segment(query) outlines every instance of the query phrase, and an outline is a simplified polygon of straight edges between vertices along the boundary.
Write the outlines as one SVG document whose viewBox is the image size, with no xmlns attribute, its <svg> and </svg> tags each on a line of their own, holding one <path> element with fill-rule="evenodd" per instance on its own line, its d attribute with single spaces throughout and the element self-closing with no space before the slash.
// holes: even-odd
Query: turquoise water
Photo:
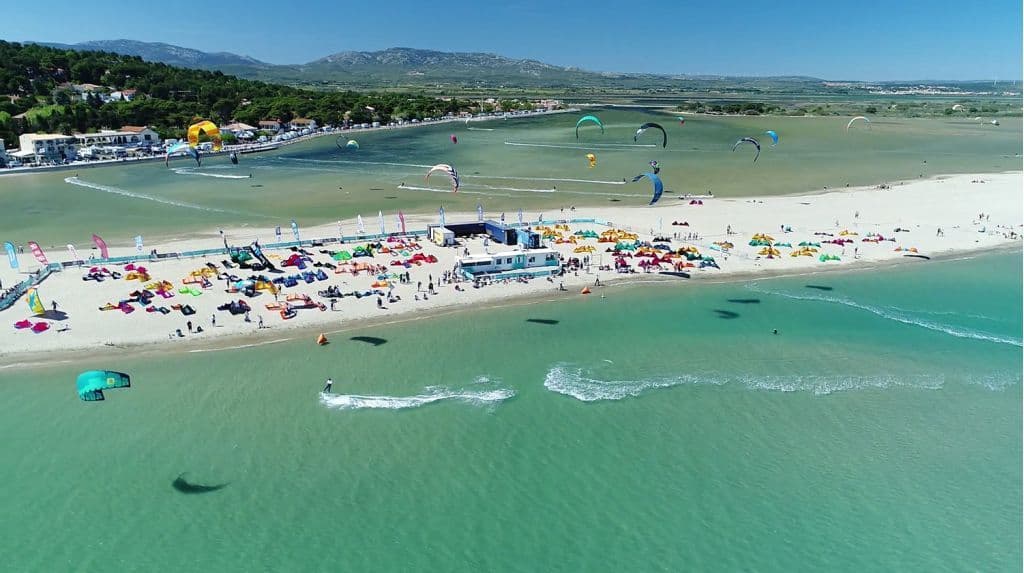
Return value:
<svg viewBox="0 0 1024 573">
<path fill-rule="evenodd" d="M 552 302 L 473 311 L 334 335 L 326 348 L 304 339 L 220 352 L 104 358 L 29 370 L 0 370 L 6 397 L 0 404 L 0 431 L 6 437 L 0 466 L 7 494 L 0 498 L 0 553 L 11 571 L 337 571 L 824 571 L 1018 571 L 1021 559 L 1021 254 L 1015 252 L 863 272 L 721 284 L 676 284 L 602 289 L 607 298 L 571 296 Z M 81 403 L 73 392 L 74 375 L 90 366 L 130 371 L 134 387 L 109 393 L 105 403 Z M 215 492 L 185 495 L 171 486 L 181 473 L 191 483 L 227 486 Z M 334 397 L 318 395 L 327 375 L 335 379 Z M 370 336 L 385 340 L 376 346 L 347 337 Z"/>
<path fill-rule="evenodd" d="M 489 214 L 525 209 L 530 214 L 572 205 L 646 205 L 651 195 L 649 182 L 624 183 L 659 160 L 667 194 L 712 192 L 719 196 L 788 194 L 849 185 L 869 185 L 948 173 L 986 173 L 1021 169 L 1021 120 L 1009 118 L 998 128 L 964 119 L 901 120 L 876 118 L 871 129 L 845 129 L 847 118 L 693 117 L 680 127 L 674 116 L 639 110 L 604 109 L 595 111 L 606 124 L 604 135 L 592 124 L 581 127 L 579 142 L 574 136 L 575 113 L 502 121 L 459 123 L 382 132 L 347 132 L 341 139 L 358 138 L 361 148 L 355 152 L 338 149 L 333 136 L 288 146 L 273 153 L 243 156 L 236 167 L 223 157 L 209 157 L 199 170 L 189 160 L 176 159 L 169 170 L 160 162 L 78 170 L 79 185 L 64 182 L 76 171 L 0 178 L 0 226 L 6 239 L 21 245 L 30 240 L 63 250 L 64 244 L 88 245 L 94 231 L 114 245 L 129 245 L 140 234 L 150 240 L 247 225 L 268 238 L 275 224 L 287 226 L 292 217 L 305 226 L 385 212 L 392 226 L 395 211 L 435 213 L 442 204 L 450 211 L 474 211 L 479 202 Z M 438 175 L 423 181 L 428 165 L 452 163 L 463 177 L 463 189 L 456 195 Z M 654 129 L 633 142 L 635 128 L 646 121 L 660 121 L 669 133 L 669 146 L 661 149 L 660 133 Z M 732 152 L 733 142 L 746 135 L 765 139 L 761 156 L 755 165 L 751 145 Z M 772 149 L 764 130 L 778 131 L 780 144 Z M 599 163 L 591 170 L 584 156 L 592 151 Z"/>
</svg>

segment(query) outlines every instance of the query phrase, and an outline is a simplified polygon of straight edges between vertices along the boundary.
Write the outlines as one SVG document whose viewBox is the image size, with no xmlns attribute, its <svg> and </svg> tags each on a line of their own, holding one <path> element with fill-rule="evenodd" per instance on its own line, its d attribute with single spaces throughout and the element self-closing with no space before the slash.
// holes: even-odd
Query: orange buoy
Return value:
<svg viewBox="0 0 1024 573">
<path fill-rule="evenodd" d="M 580 294 L 584 295 L 592 293 L 590 292 L 592 291 L 588 288 L 590 287 L 584 287 L 580 292 Z"/>
<path fill-rule="evenodd" d="M 328 344 L 328 341 L 326 335 L 322 333 L 318 336 L 316 341 L 318 345 L 324 345 Z"/>
</svg>

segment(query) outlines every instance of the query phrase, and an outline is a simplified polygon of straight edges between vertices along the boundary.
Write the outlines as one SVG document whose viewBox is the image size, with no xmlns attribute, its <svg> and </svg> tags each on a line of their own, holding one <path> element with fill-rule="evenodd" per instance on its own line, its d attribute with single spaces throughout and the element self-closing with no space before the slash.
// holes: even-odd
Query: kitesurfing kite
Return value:
<svg viewBox="0 0 1024 573">
<path fill-rule="evenodd" d="M 964 111 L 964 108 L 962 104 L 954 104 L 952 107 L 952 111 Z"/>
<path fill-rule="evenodd" d="M 195 148 L 199 145 L 200 134 L 205 134 L 212 143 L 213 152 L 222 150 L 222 141 L 219 129 L 213 122 L 206 120 L 202 120 L 190 125 L 187 132 L 187 138 L 190 147 Z"/>
<path fill-rule="evenodd" d="M 761 149 L 760 143 L 756 139 L 749 137 L 745 137 L 738 140 L 734 145 L 732 149 L 734 152 L 741 144 L 748 143 L 754 145 L 756 148 L 756 153 L 753 161 L 756 162 L 759 156 Z"/>
<path fill-rule="evenodd" d="M 32 287 L 27 290 L 26 295 L 26 302 L 33 313 L 39 315 L 44 314 L 46 310 L 39 296 L 36 288 Z"/>
<path fill-rule="evenodd" d="M 779 140 L 778 134 L 774 131 L 772 130 L 768 130 L 764 132 L 764 133 L 769 136 L 772 140 L 773 141 L 772 146 L 773 147 L 777 145 Z"/>
<path fill-rule="evenodd" d="M 354 150 L 359 149 L 359 144 L 355 140 L 344 138 L 346 137 L 342 136 L 336 139 L 336 145 L 339 149 L 348 150 Z"/>
<path fill-rule="evenodd" d="M 592 122 L 597 124 L 600 127 L 602 135 L 604 132 L 604 128 L 603 124 L 600 119 L 593 115 L 585 115 L 579 119 L 576 125 L 576 139 L 579 140 L 579 129 L 582 124 L 586 122 Z"/>
<path fill-rule="evenodd" d="M 425 177 L 425 180 L 429 180 L 430 175 L 435 172 L 441 172 L 447 174 L 451 179 L 453 192 L 457 192 L 460 186 L 460 179 L 458 173 L 451 165 L 445 164 L 437 164 L 429 169 Z"/>
<path fill-rule="evenodd" d="M 77 378 L 77 392 L 80 399 L 84 401 L 101 401 L 105 399 L 103 392 L 106 389 L 123 388 L 130 387 L 130 379 L 129 375 L 114 371 L 92 370 L 81 373 Z"/>
<path fill-rule="evenodd" d="M 632 178 L 632 182 L 636 182 L 645 177 L 651 181 L 653 186 L 653 196 L 649 204 L 652 205 L 659 200 L 663 193 L 663 185 L 662 181 L 658 175 L 654 173 L 643 173 Z"/>
<path fill-rule="evenodd" d="M 589 153 L 585 155 L 585 157 L 588 161 L 590 169 L 591 168 L 595 167 L 597 163 L 597 159 L 595 154 L 591 153 Z"/>
<path fill-rule="evenodd" d="M 859 120 L 863 120 L 870 130 L 870 120 L 863 116 L 856 116 L 849 121 L 846 127 L 847 131 L 848 131 L 854 123 Z"/>
<path fill-rule="evenodd" d="M 169 161 L 172 155 L 176 153 L 183 152 L 193 158 L 200 167 L 201 162 L 199 153 L 197 149 L 190 146 L 188 142 L 182 141 L 171 146 L 167 149 L 165 157 L 165 166 L 169 166 Z"/>
<path fill-rule="evenodd" d="M 450 135 L 450 139 L 453 144 L 457 144 L 458 142 L 456 135 L 452 134 Z"/>
<path fill-rule="evenodd" d="M 654 128 L 659 130 L 662 132 L 663 140 L 663 148 L 667 146 L 667 134 L 664 128 L 660 125 L 656 123 L 649 123 L 651 122 L 642 124 L 640 127 L 635 133 L 634 138 L 634 142 L 637 142 L 639 136 L 644 133 L 647 129 Z"/>
</svg>

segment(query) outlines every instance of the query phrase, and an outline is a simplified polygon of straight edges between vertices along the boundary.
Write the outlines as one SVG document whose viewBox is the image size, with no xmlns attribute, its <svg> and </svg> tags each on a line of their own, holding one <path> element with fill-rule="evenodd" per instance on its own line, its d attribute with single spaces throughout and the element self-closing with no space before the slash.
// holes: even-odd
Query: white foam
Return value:
<svg viewBox="0 0 1024 573">
<path fill-rule="evenodd" d="M 463 179 L 481 179 L 504 180 L 541 181 L 566 182 L 573 182 L 593 184 L 614 185 L 626 185 L 625 181 L 588 180 L 581 179 L 563 178 L 533 177 L 505 176 L 475 175 L 459 175 Z"/>
<path fill-rule="evenodd" d="M 467 130 L 472 131 L 495 131 L 495 129 L 493 128 L 484 128 L 468 127 Z"/>
<path fill-rule="evenodd" d="M 551 367 L 545 377 L 544 385 L 548 390 L 569 396 L 584 402 L 619 400 L 638 396 L 649 391 L 687 384 L 702 385 L 713 385 L 738 384 L 750 389 L 780 392 L 807 392 L 817 395 L 826 395 L 838 392 L 868 389 L 880 389 L 901 387 L 933 390 L 942 388 L 945 381 L 942 376 L 922 375 L 905 376 L 889 375 L 798 375 L 776 376 L 726 376 L 714 374 L 692 374 L 631 380 L 603 380 L 581 367 L 561 364 Z M 1002 386 L 1013 383 L 1000 380 Z"/>
<path fill-rule="evenodd" d="M 510 146 L 533 147 L 546 148 L 565 149 L 588 150 L 597 148 L 610 149 L 654 148 L 658 146 L 652 144 L 589 144 L 585 146 L 581 145 L 551 144 L 547 144 L 520 142 L 515 142 L 505 141 L 504 144 Z"/>
<path fill-rule="evenodd" d="M 330 164 L 357 164 L 376 165 L 389 166 L 408 167 L 429 168 L 434 166 L 423 164 L 414 164 L 391 162 L 367 161 L 343 160 L 323 160 L 281 156 L 276 159 L 282 160 L 307 163 Z"/>
<path fill-rule="evenodd" d="M 115 187 L 92 183 L 84 181 L 74 176 L 63 179 L 65 183 L 132 198 L 147 200 L 178 207 L 213 212 L 244 214 L 236 211 L 231 211 L 176 201 L 128 191 Z"/>
<path fill-rule="evenodd" d="M 216 178 L 225 179 L 250 179 L 250 175 L 225 175 L 198 171 L 192 168 L 176 168 L 172 170 L 175 174 L 184 175 L 192 175 Z"/>
<path fill-rule="evenodd" d="M 427 387 L 423 393 L 414 396 L 354 395 L 320 393 L 320 403 L 330 408 L 342 410 L 383 409 L 397 410 L 415 408 L 442 401 L 458 401 L 477 406 L 485 406 L 498 404 L 516 395 L 512 390 L 502 388 L 485 391 L 463 390 L 455 390 L 442 387 Z"/>
<path fill-rule="evenodd" d="M 748 284 L 747 289 L 763 294 L 779 296 L 790 299 L 833 303 L 863 310 L 884 318 L 905 324 L 924 328 L 956 337 L 973 339 L 1018 346 L 1024 345 L 1020 339 L 993 334 L 964 327 L 955 326 L 905 315 L 895 307 L 882 307 L 859 303 L 852 300 L 836 296 L 805 294 L 796 294 L 762 288 L 755 284 Z"/>
</svg>

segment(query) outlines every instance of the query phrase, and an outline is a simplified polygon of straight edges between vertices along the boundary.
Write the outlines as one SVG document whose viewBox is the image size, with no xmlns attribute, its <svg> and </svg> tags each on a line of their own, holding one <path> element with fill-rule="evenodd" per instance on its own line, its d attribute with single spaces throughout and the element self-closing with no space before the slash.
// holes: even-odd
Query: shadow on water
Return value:
<svg viewBox="0 0 1024 573">
<path fill-rule="evenodd" d="M 349 340 L 364 342 L 371 344 L 375 346 L 379 346 L 384 344 L 388 342 L 388 340 L 383 338 L 368 336 L 353 336 Z"/>
<path fill-rule="evenodd" d="M 757 298 L 735 298 L 733 299 L 727 299 L 727 302 L 737 304 L 758 304 L 762 301 Z"/>
<path fill-rule="evenodd" d="M 807 288 L 824 291 L 832 291 L 833 287 L 829 286 L 819 285 L 811 285 L 809 284 L 804 286 Z"/>
<path fill-rule="evenodd" d="M 533 318 L 529 318 L 525 321 L 533 323 L 549 325 L 554 325 L 559 324 L 560 320 L 550 319 Z"/>
<path fill-rule="evenodd" d="M 734 319 L 739 317 L 740 315 L 739 313 L 732 311 L 720 309 L 716 309 L 712 310 L 717 314 L 719 318 L 726 319 Z"/>
<path fill-rule="evenodd" d="M 198 494 L 214 492 L 227 487 L 228 483 L 213 485 L 207 485 L 191 483 L 184 478 L 185 473 L 181 473 L 172 483 L 172 487 L 177 491 L 184 494 Z"/>
</svg>

